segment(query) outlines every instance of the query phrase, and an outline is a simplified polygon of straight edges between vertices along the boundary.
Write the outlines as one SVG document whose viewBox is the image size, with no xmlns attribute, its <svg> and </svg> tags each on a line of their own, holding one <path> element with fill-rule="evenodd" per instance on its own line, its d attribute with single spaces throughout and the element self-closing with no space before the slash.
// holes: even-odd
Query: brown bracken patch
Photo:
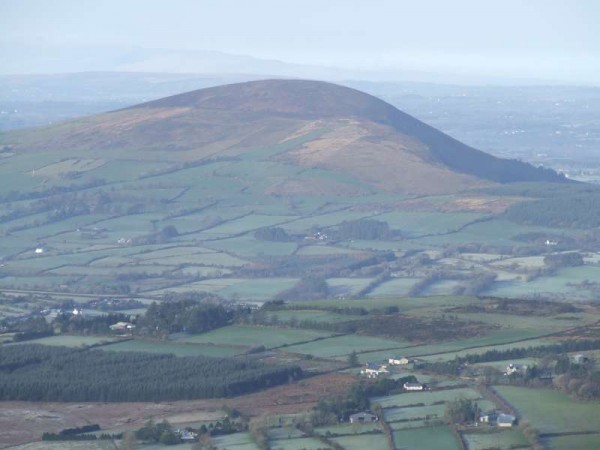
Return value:
<svg viewBox="0 0 600 450">
<path fill-rule="evenodd" d="M 255 393 L 233 398 L 151 403 L 107 403 L 7 402 L 0 402 L 0 448 L 41 440 L 43 432 L 57 432 L 66 428 L 98 423 L 103 430 L 139 429 L 150 417 L 157 421 L 167 419 L 174 424 L 194 421 L 211 420 L 221 415 L 221 410 L 224 405 L 237 409 L 247 416 L 257 416 L 265 414 L 290 414 L 310 411 L 322 396 L 343 393 L 354 381 L 354 377 L 348 374 L 330 373 L 308 378 L 292 384 L 276 387 Z"/>
</svg>

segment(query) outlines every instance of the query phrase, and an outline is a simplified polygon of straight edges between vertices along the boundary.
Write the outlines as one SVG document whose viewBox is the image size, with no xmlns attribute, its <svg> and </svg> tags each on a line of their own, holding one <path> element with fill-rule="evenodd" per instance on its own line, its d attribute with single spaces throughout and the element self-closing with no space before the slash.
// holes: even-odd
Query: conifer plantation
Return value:
<svg viewBox="0 0 600 450">
<path fill-rule="evenodd" d="M 0 347 L 0 400 L 92 402 L 158 401 L 226 397 L 248 393 L 300 378 L 303 372 L 297 367 L 270 366 L 249 360 L 211 358 L 199 356 L 191 357 L 176 357 L 172 355 L 128 352 L 122 353 L 98 350 L 85 350 L 62 347 L 53 348 L 41 345 L 14 345 Z"/>
</svg>

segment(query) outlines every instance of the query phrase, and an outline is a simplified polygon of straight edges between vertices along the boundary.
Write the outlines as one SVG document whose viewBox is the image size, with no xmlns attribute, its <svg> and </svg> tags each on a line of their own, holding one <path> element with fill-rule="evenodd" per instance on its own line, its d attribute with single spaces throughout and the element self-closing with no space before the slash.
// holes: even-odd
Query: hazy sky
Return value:
<svg viewBox="0 0 600 450">
<path fill-rule="evenodd" d="M 490 74 L 600 84 L 600 1 L 594 0 L 247 0 L 0 0 L 0 43 L 6 46 L 22 44 L 64 46 L 98 44 L 185 49 L 213 50 L 298 63 L 378 70 L 416 70 Z"/>
</svg>

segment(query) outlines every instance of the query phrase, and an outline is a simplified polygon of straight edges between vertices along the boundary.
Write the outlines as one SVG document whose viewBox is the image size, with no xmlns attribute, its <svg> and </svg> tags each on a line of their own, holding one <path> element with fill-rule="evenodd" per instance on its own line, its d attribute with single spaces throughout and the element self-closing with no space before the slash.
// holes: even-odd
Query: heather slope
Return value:
<svg viewBox="0 0 600 450">
<path fill-rule="evenodd" d="M 359 192 L 372 190 L 416 194 L 451 193 L 499 182 L 532 181 L 565 181 L 562 177 L 551 171 L 517 161 L 500 159 L 467 146 L 376 98 L 356 90 L 323 82 L 295 80 L 265 80 L 214 87 L 181 94 L 108 113 L 68 122 L 45 128 L 8 133 L 2 139 L 6 151 L 19 153 L 44 152 L 47 156 L 55 155 L 57 160 L 73 158 L 101 159 L 107 161 L 124 159 L 159 162 L 165 164 L 196 164 L 216 159 L 250 159 L 304 169 L 323 169 L 332 173 L 325 184 L 352 184 L 339 190 L 346 193 L 363 184 Z M 316 179 L 291 175 L 273 184 L 294 187 L 289 191 L 297 193 L 312 191 Z"/>
</svg>

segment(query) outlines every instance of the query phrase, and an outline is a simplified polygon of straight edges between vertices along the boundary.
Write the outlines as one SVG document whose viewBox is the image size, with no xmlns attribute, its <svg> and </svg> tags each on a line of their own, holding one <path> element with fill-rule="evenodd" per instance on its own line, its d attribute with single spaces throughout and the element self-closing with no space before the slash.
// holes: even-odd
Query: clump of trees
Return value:
<svg viewBox="0 0 600 450">
<path fill-rule="evenodd" d="M 597 369 L 592 361 L 583 361 L 577 364 L 571 360 L 568 355 L 562 355 L 558 357 L 555 367 L 555 372 L 558 376 L 554 380 L 554 385 L 564 391 L 581 399 L 589 400 L 600 398 L 600 370 Z"/>
<path fill-rule="evenodd" d="M 110 333 L 110 326 L 118 322 L 127 322 L 130 320 L 129 315 L 118 313 L 111 313 L 104 315 L 93 316 L 77 315 L 73 315 L 69 313 L 65 313 L 57 316 L 51 324 L 51 327 L 58 333 L 97 334 L 105 334 Z"/>
<path fill-rule="evenodd" d="M 559 269 L 565 267 L 573 267 L 580 266 L 584 264 L 583 256 L 577 252 L 569 252 L 567 253 L 559 253 L 546 255 L 544 258 L 544 264 L 551 269 Z"/>
<path fill-rule="evenodd" d="M 344 221 L 334 229 L 328 231 L 332 239 L 337 240 L 346 240 L 350 239 L 363 240 L 386 240 L 394 238 L 396 235 L 390 228 L 387 222 L 369 219 L 358 219 L 360 220 Z"/>
<path fill-rule="evenodd" d="M 445 412 L 445 418 L 450 424 L 461 423 L 475 422 L 480 414 L 480 410 L 477 404 L 469 399 L 463 398 L 459 398 L 446 403 Z"/>
<path fill-rule="evenodd" d="M 170 423 L 165 420 L 159 423 L 155 423 L 152 419 L 146 422 L 144 426 L 135 432 L 135 437 L 144 442 L 158 443 L 159 442 L 165 445 L 175 445 L 182 442 L 179 434 L 174 431 Z"/>
<path fill-rule="evenodd" d="M 227 310 L 222 304 L 200 303 L 191 299 L 186 299 L 177 301 L 165 301 L 158 303 L 154 302 L 148 308 L 145 314 L 139 321 L 139 328 L 141 333 L 164 338 L 168 337 L 169 334 L 184 331 L 192 333 L 201 333 L 230 324 L 234 317 L 234 310 Z"/>
</svg>

